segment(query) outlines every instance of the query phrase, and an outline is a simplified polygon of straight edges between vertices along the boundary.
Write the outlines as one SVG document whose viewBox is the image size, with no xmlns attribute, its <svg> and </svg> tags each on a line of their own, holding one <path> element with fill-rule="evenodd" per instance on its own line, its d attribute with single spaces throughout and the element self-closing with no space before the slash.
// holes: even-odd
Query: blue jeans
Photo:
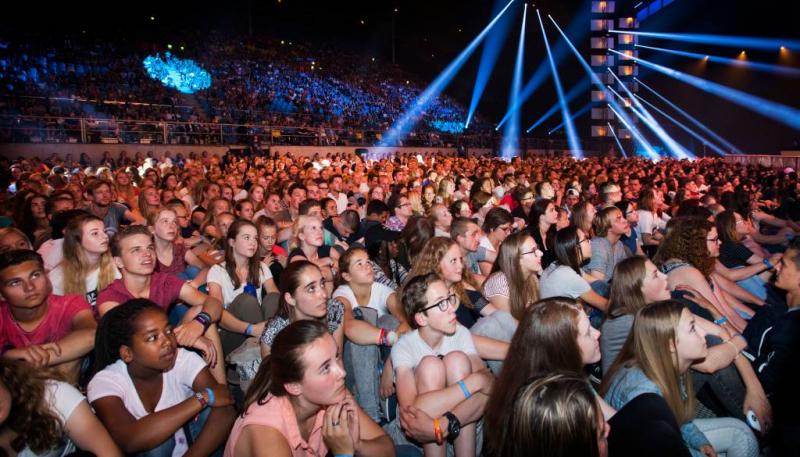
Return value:
<svg viewBox="0 0 800 457">
<path fill-rule="evenodd" d="M 189 447 L 194 443 L 202 430 L 209 416 L 211 408 L 205 408 L 200 414 L 183 425 L 183 431 Z M 137 457 L 171 457 L 175 447 L 176 446 L 174 433 L 170 438 L 160 445 L 147 451 L 136 454 Z M 221 457 L 224 449 L 220 448 L 211 455 L 215 457 Z"/>
</svg>

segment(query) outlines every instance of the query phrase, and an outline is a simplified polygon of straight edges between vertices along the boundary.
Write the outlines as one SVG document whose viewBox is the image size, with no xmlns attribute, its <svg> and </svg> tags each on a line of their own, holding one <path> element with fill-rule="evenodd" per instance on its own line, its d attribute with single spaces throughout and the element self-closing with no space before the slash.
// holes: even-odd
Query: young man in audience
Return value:
<svg viewBox="0 0 800 457">
<path fill-rule="evenodd" d="M 82 358 L 93 349 L 96 323 L 90 306 L 83 296 L 77 295 L 58 296 L 52 294 L 52 286 L 46 274 L 41 256 L 31 250 L 14 250 L 0 254 L 0 294 L 3 300 L 0 304 L 0 351 L 4 358 L 23 360 L 37 367 L 56 367 L 72 384 L 77 382 Z"/>
<path fill-rule="evenodd" d="M 596 214 L 593 224 L 595 235 L 591 240 L 592 250 L 591 260 L 586 268 L 591 276 L 598 280 L 611 282 L 615 267 L 621 261 L 633 255 L 620 239 L 629 231 L 629 224 L 625 216 L 620 209 L 615 206 L 611 206 L 602 209 Z"/>
<path fill-rule="evenodd" d="M 118 231 L 122 221 L 125 221 L 137 224 L 146 224 L 145 219 L 140 215 L 134 213 L 123 204 L 112 201 L 112 191 L 110 182 L 99 180 L 95 180 L 89 186 L 86 194 L 89 201 L 88 211 L 103 220 L 107 230 L 111 236 Z"/>
<path fill-rule="evenodd" d="M 490 252 L 484 247 L 480 247 L 480 240 L 482 232 L 475 220 L 462 217 L 453 218 L 450 229 L 450 238 L 457 242 L 461 251 L 464 267 L 470 270 L 478 283 L 482 284 L 485 279 L 480 270 L 479 263 L 483 261 L 490 262 L 494 262 L 496 258 L 496 252 Z"/>
</svg>

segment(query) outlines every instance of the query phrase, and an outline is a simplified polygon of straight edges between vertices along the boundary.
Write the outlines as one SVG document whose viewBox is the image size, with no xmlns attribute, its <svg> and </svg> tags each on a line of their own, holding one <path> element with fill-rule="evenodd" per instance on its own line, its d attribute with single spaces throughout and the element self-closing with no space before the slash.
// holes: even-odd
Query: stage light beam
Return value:
<svg viewBox="0 0 800 457">
<path fill-rule="evenodd" d="M 609 102 L 607 105 L 620 121 L 631 133 L 635 140 L 639 142 L 642 147 L 646 152 L 650 159 L 655 161 L 660 160 L 659 154 L 653 149 L 651 144 L 644 138 L 638 130 L 634 128 L 628 117 L 619 111 L 617 111 Z"/>
<path fill-rule="evenodd" d="M 584 77 L 581 81 L 570 89 L 565 96 L 567 103 L 571 102 L 580 94 L 584 93 L 590 81 L 588 77 Z M 546 112 L 525 131 L 528 133 L 540 125 L 558 111 L 560 106 L 559 102 L 554 103 L 549 110 Z"/>
<path fill-rule="evenodd" d="M 522 22 L 511 89 L 509 100 L 509 105 L 517 104 L 522 84 L 522 76 L 524 57 L 525 29 L 527 14 L 527 2 L 524 6 Z M 519 116 L 519 110 L 515 110 L 505 128 L 502 142 L 501 153 L 501 157 L 508 159 L 516 155 L 519 144 L 519 127 L 520 123 Z"/>
<path fill-rule="evenodd" d="M 626 160 L 628 157 L 626 153 L 624 148 L 621 143 L 620 140 L 614 131 L 612 126 L 609 121 L 608 123 L 607 121 L 608 128 L 609 126 L 609 131 L 614 138 L 616 143 L 619 148 L 621 153 Z"/>
<path fill-rule="evenodd" d="M 725 47 L 766 50 L 773 50 L 781 46 L 785 46 L 791 49 L 800 50 L 800 40 L 793 40 L 777 38 L 746 37 L 742 36 L 732 36 L 697 34 L 680 34 L 624 30 L 610 29 L 610 33 L 635 35 L 645 37 L 664 39 L 672 41 L 685 42 L 710 45 Z"/>
<path fill-rule="evenodd" d="M 581 116 L 585 114 L 590 110 L 592 106 L 592 102 L 585 105 L 577 111 L 572 114 L 571 119 L 573 121 Z M 563 119 L 562 122 L 547 132 L 549 136 L 550 135 L 555 132 L 561 129 L 565 125 Z"/>
<path fill-rule="evenodd" d="M 706 55 L 697 53 L 676 50 L 650 46 L 641 45 L 637 44 L 636 47 L 685 57 L 702 59 L 708 61 L 722 64 L 735 66 L 787 76 L 796 77 L 800 77 L 800 69 L 788 67 L 780 65 L 775 65 L 717 56 Z"/>
<path fill-rule="evenodd" d="M 635 97 L 641 102 L 647 105 L 655 111 L 689 134 L 696 139 L 702 142 L 703 144 L 708 146 L 717 153 L 722 156 L 727 155 L 725 151 L 705 137 L 696 132 L 670 115 L 665 112 L 636 94 Z"/>
</svg>

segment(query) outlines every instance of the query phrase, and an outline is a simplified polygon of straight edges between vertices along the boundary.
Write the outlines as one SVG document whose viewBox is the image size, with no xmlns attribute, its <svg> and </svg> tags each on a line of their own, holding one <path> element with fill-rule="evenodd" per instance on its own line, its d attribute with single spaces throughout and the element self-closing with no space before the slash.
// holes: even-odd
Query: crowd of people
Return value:
<svg viewBox="0 0 800 457">
<path fill-rule="evenodd" d="M 3 141 L 86 142 L 116 141 L 126 143 L 145 141 L 190 144 L 229 144 L 241 142 L 240 136 L 263 135 L 275 142 L 293 144 L 335 144 L 357 141 L 377 141 L 375 134 L 387 131 L 424 89 L 414 78 L 396 67 L 323 47 L 309 48 L 299 43 L 255 37 L 244 42 L 213 34 L 173 48 L 170 52 L 181 58 L 192 58 L 211 75 L 212 87 L 184 97 L 148 76 L 142 63 L 145 57 L 156 53 L 153 43 L 115 44 L 82 36 L 55 39 L 50 47 L 39 37 L 29 40 L 11 40 L 0 47 L 0 137 Z M 441 96 L 433 101 L 417 124 L 411 143 L 438 144 L 450 135 L 461 134 L 466 111 L 449 97 Z M 478 116 L 473 123 L 472 132 L 484 133 L 492 131 Z M 79 118 L 87 119 L 88 138 L 82 138 Z M 168 127 L 167 139 L 163 133 L 165 122 Z"/>
<path fill-rule="evenodd" d="M 514 158 L 509 162 L 491 158 L 399 155 L 365 162 L 359 156 L 242 156 L 230 152 L 223 156 L 104 158 L 98 164 L 56 156 L 45 159 L 0 159 L 3 203 L 0 207 L 0 448 L 12 455 L 66 455 L 79 449 L 96 455 L 353 456 L 728 456 L 794 456 L 800 447 L 796 359 L 800 353 L 800 206 L 798 173 L 713 159 L 692 161 L 597 158 Z"/>
</svg>

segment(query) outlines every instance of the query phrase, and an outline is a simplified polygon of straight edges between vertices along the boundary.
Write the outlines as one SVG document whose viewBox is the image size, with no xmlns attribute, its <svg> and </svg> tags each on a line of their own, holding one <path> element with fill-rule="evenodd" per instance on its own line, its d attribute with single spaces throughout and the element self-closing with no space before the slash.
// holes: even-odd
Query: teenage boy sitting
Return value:
<svg viewBox="0 0 800 457">
<path fill-rule="evenodd" d="M 162 272 L 155 272 L 156 256 L 153 236 L 147 227 L 139 225 L 123 226 L 111 241 L 110 250 L 116 265 L 122 276 L 100 292 L 97 299 L 98 309 L 101 317 L 107 312 L 122 303 L 135 298 L 147 298 L 167 310 L 177 302 L 182 302 L 192 307 L 183 317 L 180 325 L 174 329 L 178 344 L 185 347 L 192 347 L 202 351 L 212 367 L 212 373 L 219 382 L 225 382 L 223 364 L 218 364 L 215 368 L 216 354 L 222 355 L 220 339 L 217 331 L 207 331 L 214 323 L 219 321 L 222 311 L 222 305 L 220 301 L 201 292 L 188 282 L 173 274 Z"/>
<path fill-rule="evenodd" d="M 0 294 L 3 300 L 0 304 L 0 353 L 6 358 L 24 360 L 37 367 L 49 366 L 58 368 L 71 382 L 77 383 L 81 359 L 93 349 L 96 324 L 91 308 L 85 298 L 79 295 L 58 296 L 52 294 L 52 286 L 45 272 L 43 260 L 39 254 L 30 250 L 13 250 L 0 254 Z"/>
<path fill-rule="evenodd" d="M 457 322 L 455 312 L 458 302 L 457 298 L 435 273 L 412 277 L 405 287 L 402 301 L 409 323 L 414 330 L 403 335 L 392 349 L 391 358 L 394 368 L 398 401 L 402 408 L 415 407 L 434 419 L 433 425 L 435 441 L 423 444 L 425 457 L 444 456 L 446 452 L 445 438 L 453 443 L 457 457 L 472 456 L 476 455 L 476 421 L 482 416 L 493 381 L 493 377 L 480 358 L 469 331 Z"/>
</svg>

